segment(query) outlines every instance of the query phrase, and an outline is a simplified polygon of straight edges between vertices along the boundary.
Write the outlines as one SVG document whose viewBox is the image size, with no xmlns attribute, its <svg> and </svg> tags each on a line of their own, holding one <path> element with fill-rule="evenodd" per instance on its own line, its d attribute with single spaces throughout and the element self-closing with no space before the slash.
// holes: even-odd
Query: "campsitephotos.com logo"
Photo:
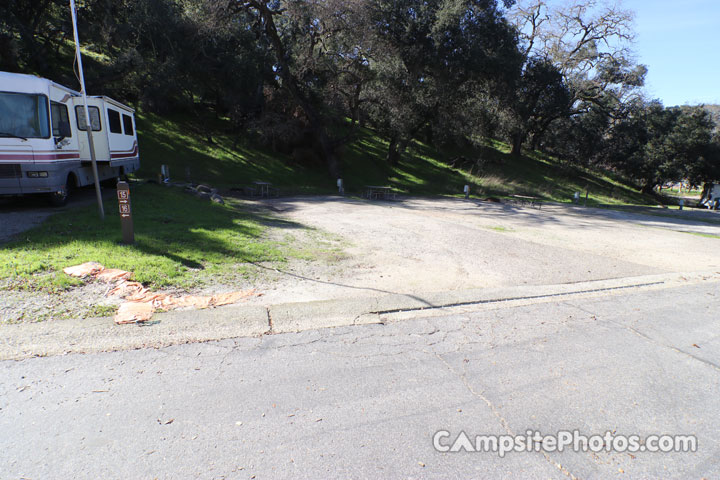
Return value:
<svg viewBox="0 0 720 480">
<path fill-rule="evenodd" d="M 538 431 L 528 430 L 522 435 L 479 435 L 471 436 L 462 431 L 454 436 L 447 430 L 439 430 L 432 437 L 434 450 L 444 453 L 470 452 L 475 453 L 496 453 L 500 458 L 511 452 L 561 452 L 567 450 L 578 452 L 626 452 L 630 453 L 645 452 L 697 452 L 697 438 L 693 435 L 649 435 L 645 437 L 638 435 L 619 435 L 607 430 L 603 435 L 584 435 L 577 430 L 569 431 L 561 431 L 551 435 L 545 435 Z"/>
</svg>

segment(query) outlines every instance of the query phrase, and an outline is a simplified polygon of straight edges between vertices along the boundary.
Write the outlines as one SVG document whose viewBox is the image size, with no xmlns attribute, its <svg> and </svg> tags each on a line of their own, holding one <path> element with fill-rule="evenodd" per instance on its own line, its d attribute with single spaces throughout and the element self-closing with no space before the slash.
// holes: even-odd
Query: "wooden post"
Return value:
<svg viewBox="0 0 720 480">
<path fill-rule="evenodd" d="M 129 183 L 122 181 L 117 183 L 117 195 L 119 206 L 119 211 L 121 220 L 122 240 L 124 244 L 134 244 L 134 229 L 132 215 L 130 194 Z"/>
</svg>

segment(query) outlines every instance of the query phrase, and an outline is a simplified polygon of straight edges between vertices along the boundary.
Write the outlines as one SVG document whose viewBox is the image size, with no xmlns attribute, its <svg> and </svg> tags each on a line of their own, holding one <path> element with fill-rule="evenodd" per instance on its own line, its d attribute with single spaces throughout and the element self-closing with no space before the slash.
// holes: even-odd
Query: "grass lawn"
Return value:
<svg viewBox="0 0 720 480">
<path fill-rule="evenodd" d="M 134 272 L 136 280 L 153 287 L 174 286 L 189 288 L 225 278 L 252 275 L 250 265 L 254 262 L 284 262 L 290 258 L 312 258 L 318 252 L 292 244 L 292 232 L 305 227 L 298 224 L 247 213 L 232 205 L 220 205 L 183 193 L 179 189 L 148 184 L 133 186 L 131 191 L 136 244 L 131 246 L 121 244 L 121 234 L 117 203 L 114 198 L 105 200 L 106 220 L 99 222 L 95 205 L 79 207 L 53 216 L 40 226 L 24 233 L 21 240 L 2 245 L 0 249 L 0 283 L 10 288 L 44 289 L 50 291 L 66 288 L 79 283 L 62 272 L 62 268 L 90 261 L 97 261 L 109 268 L 118 268 Z M 264 235 L 269 226 L 288 230 L 287 240 L 270 240 Z"/>
</svg>

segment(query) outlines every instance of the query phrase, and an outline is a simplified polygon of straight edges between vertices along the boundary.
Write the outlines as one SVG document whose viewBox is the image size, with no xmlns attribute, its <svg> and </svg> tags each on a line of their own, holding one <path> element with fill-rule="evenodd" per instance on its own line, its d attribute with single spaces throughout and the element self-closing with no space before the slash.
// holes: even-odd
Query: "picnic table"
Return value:
<svg viewBox="0 0 720 480">
<path fill-rule="evenodd" d="M 366 185 L 366 194 L 365 196 L 369 199 L 386 199 L 395 198 L 395 194 L 390 186 L 382 186 Z"/>
<path fill-rule="evenodd" d="M 542 203 L 538 197 L 519 195 L 511 195 L 511 197 L 516 204 L 520 204 L 522 206 L 528 205 L 531 207 L 536 207 L 540 210 Z"/>
<path fill-rule="evenodd" d="M 275 189 L 272 189 L 272 183 L 268 182 L 260 181 L 254 181 L 253 184 L 257 185 L 259 188 L 260 193 L 260 197 L 268 197 L 268 199 L 270 195 L 270 191 Z"/>
</svg>

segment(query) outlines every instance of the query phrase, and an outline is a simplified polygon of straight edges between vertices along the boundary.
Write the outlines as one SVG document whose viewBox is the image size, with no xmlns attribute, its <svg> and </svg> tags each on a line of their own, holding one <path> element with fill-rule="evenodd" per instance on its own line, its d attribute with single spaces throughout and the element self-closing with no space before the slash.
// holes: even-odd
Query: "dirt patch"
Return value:
<svg viewBox="0 0 720 480">
<path fill-rule="evenodd" d="M 18 290 L 0 290 L 0 323 L 9 323 L 58 320 L 69 318 L 74 318 L 108 316 L 114 313 L 120 302 L 118 298 L 106 297 L 110 287 L 97 283 L 90 283 L 52 294 L 40 291 Z"/>
<path fill-rule="evenodd" d="M 278 271 L 262 286 L 265 302 L 299 301 L 390 293 L 426 292 L 473 288 L 566 283 L 660 273 L 720 269 L 720 242 L 716 239 L 690 235 L 680 230 L 720 234 L 720 226 L 680 218 L 663 218 L 638 213 L 545 204 L 540 210 L 487 202 L 452 199 L 410 199 L 394 202 L 376 202 L 335 197 L 307 197 L 252 202 L 253 208 L 265 208 L 284 218 L 310 226 L 345 240 L 347 257 L 331 266 L 294 264 Z"/>
</svg>

